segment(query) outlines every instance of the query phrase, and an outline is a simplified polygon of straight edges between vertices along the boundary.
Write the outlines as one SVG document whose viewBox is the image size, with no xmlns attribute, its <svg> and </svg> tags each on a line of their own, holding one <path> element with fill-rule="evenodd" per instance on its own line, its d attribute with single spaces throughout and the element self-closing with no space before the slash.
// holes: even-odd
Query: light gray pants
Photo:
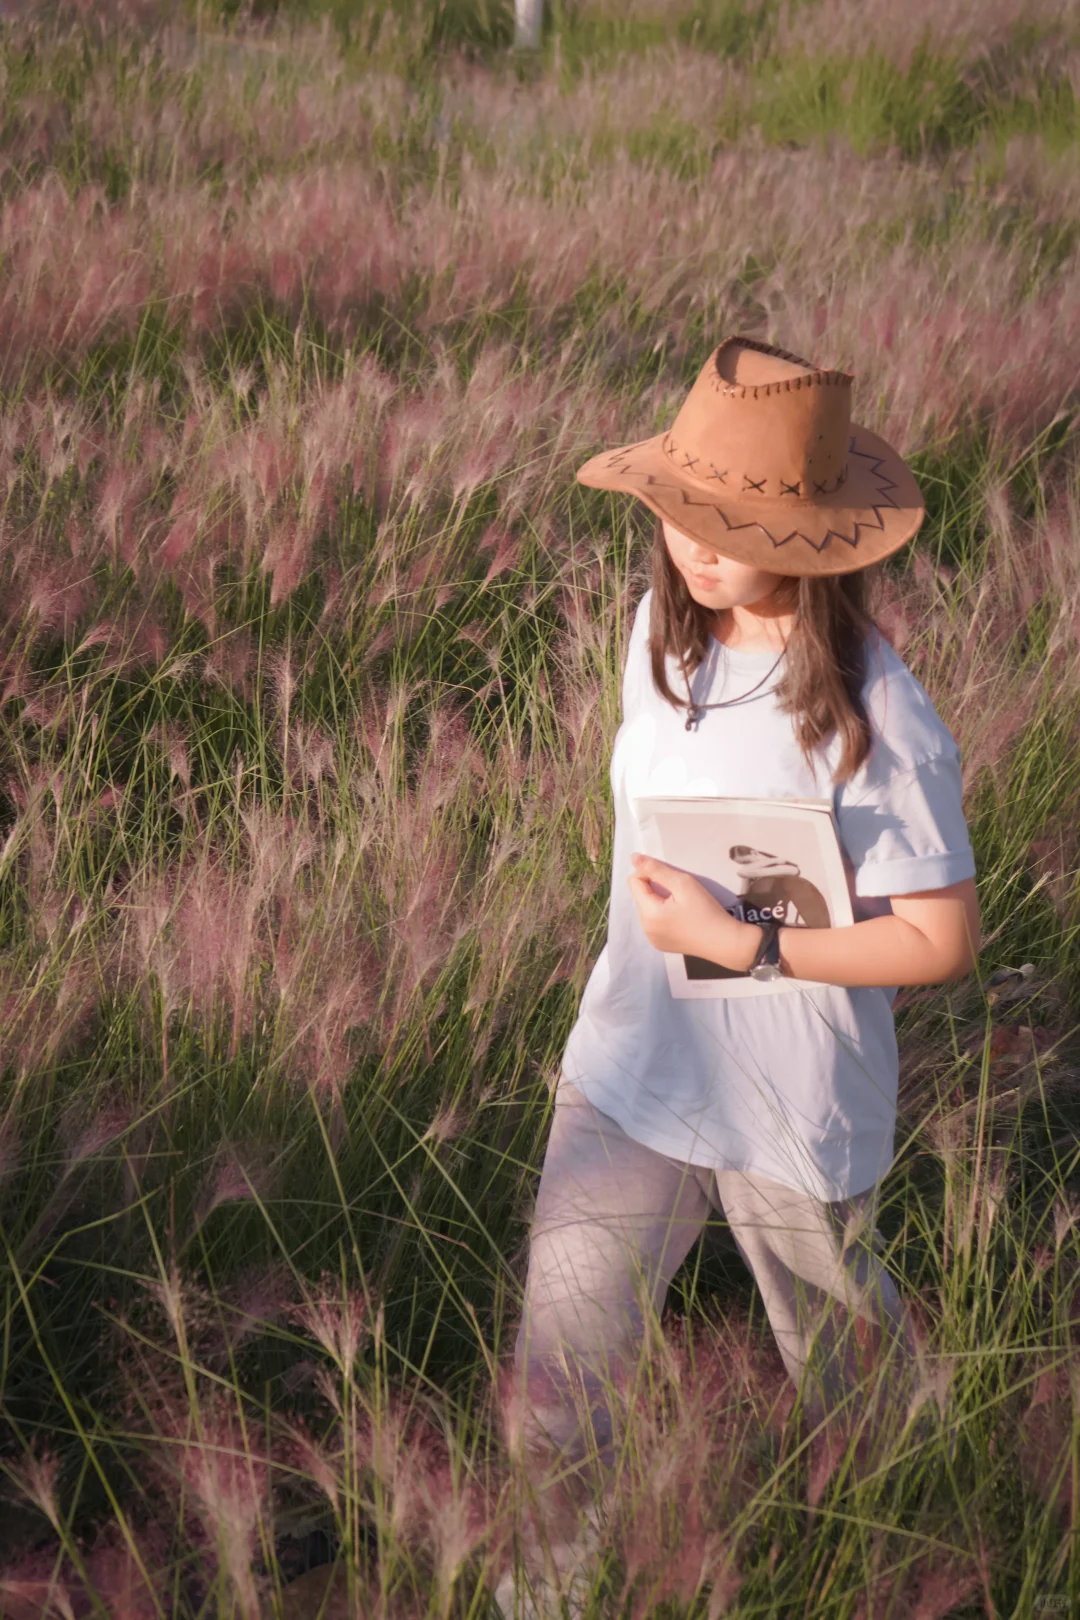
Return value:
<svg viewBox="0 0 1080 1620">
<path fill-rule="evenodd" d="M 761 1291 L 769 1322 L 789 1374 L 802 1391 L 805 1411 L 818 1419 L 890 1358 L 889 1394 L 903 1401 L 916 1365 L 916 1345 L 909 1316 L 879 1256 L 884 1244 L 874 1224 L 879 1188 L 836 1202 L 823 1202 L 760 1176 L 684 1164 L 636 1142 L 564 1078 L 560 1078 L 532 1224 L 524 1306 L 515 1347 L 515 1380 L 524 1400 L 522 1432 L 526 1446 L 553 1446 L 579 1461 L 591 1444 L 578 1419 L 573 1389 L 583 1392 L 601 1462 L 609 1466 L 613 1457 L 611 1419 L 600 1376 L 633 1371 L 644 1338 L 646 1309 L 660 1317 L 670 1282 L 700 1233 L 712 1207 L 721 1210 Z"/>
</svg>

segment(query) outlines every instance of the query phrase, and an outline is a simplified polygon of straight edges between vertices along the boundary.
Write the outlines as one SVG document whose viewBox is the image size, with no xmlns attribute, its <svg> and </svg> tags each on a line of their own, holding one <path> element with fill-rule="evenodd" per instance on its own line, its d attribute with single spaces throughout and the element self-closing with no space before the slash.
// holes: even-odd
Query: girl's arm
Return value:
<svg viewBox="0 0 1080 1620">
<path fill-rule="evenodd" d="M 980 919 L 974 878 L 947 887 L 891 898 L 892 913 L 844 927 L 819 929 L 789 928 L 780 929 L 780 961 L 784 975 L 847 987 L 920 985 L 962 978 L 973 969 L 980 936 Z M 760 944 L 761 930 L 745 923 L 755 933 Z"/>
<path fill-rule="evenodd" d="M 974 878 L 943 889 L 892 897 L 893 913 L 839 928 L 781 928 L 780 961 L 785 976 L 848 987 L 920 985 L 958 979 L 972 970 L 980 936 L 980 919 Z M 635 854 L 629 883 L 645 934 L 657 949 L 697 955 L 731 969 L 746 970 L 752 963 L 761 941 L 761 928 L 732 917 L 693 876 L 650 856 Z"/>
</svg>

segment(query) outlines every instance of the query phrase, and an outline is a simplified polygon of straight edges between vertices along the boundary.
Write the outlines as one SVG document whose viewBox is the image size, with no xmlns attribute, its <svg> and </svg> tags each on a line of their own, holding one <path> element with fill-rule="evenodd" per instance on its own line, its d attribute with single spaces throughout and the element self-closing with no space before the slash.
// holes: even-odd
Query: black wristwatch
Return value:
<svg viewBox="0 0 1080 1620">
<path fill-rule="evenodd" d="M 761 925 L 763 937 L 753 963 L 748 971 L 750 976 L 760 982 L 772 982 L 783 976 L 780 961 L 779 924 L 774 921 Z"/>
</svg>

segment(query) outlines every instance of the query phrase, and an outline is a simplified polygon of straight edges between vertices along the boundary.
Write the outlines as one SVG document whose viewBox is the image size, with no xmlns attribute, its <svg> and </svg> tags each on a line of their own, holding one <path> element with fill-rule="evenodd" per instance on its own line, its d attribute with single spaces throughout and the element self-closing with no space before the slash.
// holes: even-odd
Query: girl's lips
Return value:
<svg viewBox="0 0 1080 1620">
<path fill-rule="evenodd" d="M 709 589 L 714 588 L 718 582 L 710 577 L 690 572 L 688 576 L 692 583 L 702 589 Z"/>
</svg>

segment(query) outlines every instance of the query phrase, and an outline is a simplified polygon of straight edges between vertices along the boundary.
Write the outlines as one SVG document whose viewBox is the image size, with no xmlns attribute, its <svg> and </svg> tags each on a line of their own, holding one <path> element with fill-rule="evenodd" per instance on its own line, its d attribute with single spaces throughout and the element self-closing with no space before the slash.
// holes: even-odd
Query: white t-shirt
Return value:
<svg viewBox="0 0 1080 1620">
<path fill-rule="evenodd" d="M 695 730 L 686 731 L 686 704 L 675 710 L 655 689 L 647 652 L 651 589 L 641 600 L 632 629 L 622 688 L 623 716 L 609 767 L 616 816 L 608 937 L 589 979 L 563 1058 L 562 1074 L 636 1140 L 684 1163 L 759 1173 L 825 1201 L 842 1200 L 878 1183 L 893 1161 L 898 1063 L 892 1008 L 895 989 L 823 987 L 760 998 L 675 1000 L 669 991 L 663 955 L 646 940 L 628 885 L 631 851 L 645 849 L 630 798 L 647 794 L 708 794 L 781 798 L 832 797 L 842 845 L 853 867 L 855 922 L 890 911 L 888 896 L 944 887 L 975 875 L 975 866 L 962 807 L 959 751 L 920 683 L 882 637 L 872 635 L 863 694 L 875 738 L 870 758 L 846 784 L 831 783 L 840 744 L 835 737 L 815 751 L 816 776 L 800 752 L 791 720 L 772 696 L 784 664 L 753 700 L 735 708 L 706 711 Z M 776 655 L 732 650 L 710 637 L 709 653 L 690 679 L 695 702 L 715 701 L 747 692 L 768 670 Z M 668 676 L 676 695 L 686 692 L 680 665 L 669 655 Z"/>
</svg>

